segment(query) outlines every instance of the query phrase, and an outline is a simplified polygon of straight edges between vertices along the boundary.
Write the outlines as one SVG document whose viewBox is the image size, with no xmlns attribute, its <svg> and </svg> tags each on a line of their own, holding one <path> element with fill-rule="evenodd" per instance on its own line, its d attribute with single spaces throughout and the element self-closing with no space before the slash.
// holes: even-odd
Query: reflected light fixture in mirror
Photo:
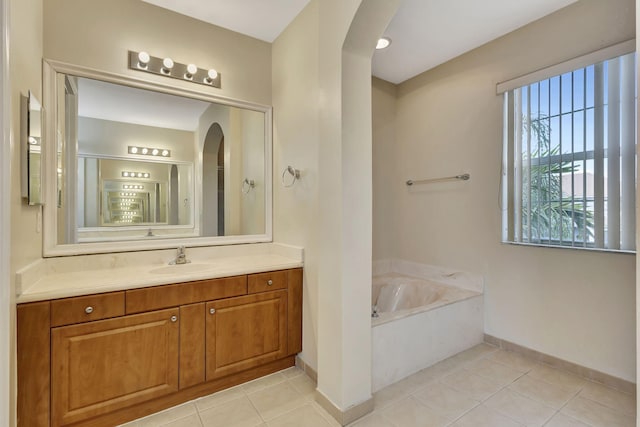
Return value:
<svg viewBox="0 0 640 427">
<path fill-rule="evenodd" d="M 148 173 L 139 172 L 127 171 L 122 171 L 121 177 L 132 178 L 150 178 L 150 174 Z"/>
<path fill-rule="evenodd" d="M 167 149 L 163 148 L 137 147 L 139 146 L 128 146 L 128 150 L 127 150 L 129 154 L 140 155 L 158 156 L 165 157 L 171 157 L 171 151 Z"/>
</svg>

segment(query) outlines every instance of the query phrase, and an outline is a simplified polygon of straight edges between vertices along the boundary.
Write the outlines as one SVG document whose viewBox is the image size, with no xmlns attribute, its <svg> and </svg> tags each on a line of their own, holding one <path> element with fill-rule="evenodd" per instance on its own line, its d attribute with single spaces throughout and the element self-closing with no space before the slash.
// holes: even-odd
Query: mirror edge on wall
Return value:
<svg viewBox="0 0 640 427">
<path fill-rule="evenodd" d="M 21 141 L 20 145 L 21 157 L 21 194 L 22 198 L 26 199 L 28 205 L 33 206 L 38 206 L 43 204 L 42 199 L 42 165 L 41 158 L 43 116 L 44 112 L 41 104 L 30 89 L 27 95 L 20 95 L 21 109 Z M 35 165 L 33 160 L 37 158 L 38 160 Z M 37 129 L 34 125 L 37 120 Z M 34 117 L 37 111 L 38 117 Z M 37 136 L 33 134 L 36 132 Z"/>
<path fill-rule="evenodd" d="M 117 74 L 65 63 L 49 59 L 43 59 L 43 109 L 53 113 L 44 116 L 43 139 L 50 142 L 43 145 L 43 194 L 42 200 L 44 205 L 43 256 L 48 257 L 161 249 L 174 248 L 179 245 L 195 246 L 214 246 L 238 244 L 272 242 L 272 107 L 265 105 L 223 97 L 200 90 L 185 89 L 130 76 Z M 74 244 L 57 244 L 57 213 L 58 203 L 56 149 L 58 137 L 56 127 L 57 119 L 56 114 L 57 90 L 56 77 L 61 73 L 104 81 L 142 89 L 157 91 L 178 96 L 183 96 L 215 103 L 262 112 L 265 116 L 264 137 L 265 142 L 264 161 L 265 185 L 265 234 L 167 239 L 160 239 L 149 241 L 124 241 Z"/>
</svg>

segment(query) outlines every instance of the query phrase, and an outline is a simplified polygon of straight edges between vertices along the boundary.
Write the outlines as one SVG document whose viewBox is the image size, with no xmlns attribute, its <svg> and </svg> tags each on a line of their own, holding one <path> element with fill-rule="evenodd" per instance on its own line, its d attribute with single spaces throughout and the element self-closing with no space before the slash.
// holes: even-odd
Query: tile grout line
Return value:
<svg viewBox="0 0 640 427">
<path fill-rule="evenodd" d="M 280 417 L 290 413 L 312 402 L 304 396 L 290 383 L 288 378 L 285 377 L 285 380 L 276 384 L 274 384 L 268 387 L 265 387 L 250 394 L 254 394 L 265 390 L 265 389 L 277 386 L 285 382 L 297 393 L 302 400 L 302 404 L 290 409 L 285 411 L 278 415 L 272 418 L 272 420 Z M 268 425 L 269 422 L 264 418 L 262 414 L 255 405 L 249 396 L 249 394 L 244 391 L 252 406 L 256 411 L 263 422 L 263 423 Z"/>
</svg>

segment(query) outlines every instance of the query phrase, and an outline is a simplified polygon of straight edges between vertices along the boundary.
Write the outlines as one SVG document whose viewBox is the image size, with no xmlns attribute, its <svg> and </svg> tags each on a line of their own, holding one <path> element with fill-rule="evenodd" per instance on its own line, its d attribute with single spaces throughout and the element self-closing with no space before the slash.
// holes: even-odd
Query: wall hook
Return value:
<svg viewBox="0 0 640 427">
<path fill-rule="evenodd" d="M 287 188 L 292 186 L 294 185 L 296 181 L 300 179 L 300 170 L 296 169 L 291 166 L 287 166 L 283 171 L 282 176 L 282 182 L 283 186 Z M 287 174 L 291 176 L 287 180 Z"/>
</svg>

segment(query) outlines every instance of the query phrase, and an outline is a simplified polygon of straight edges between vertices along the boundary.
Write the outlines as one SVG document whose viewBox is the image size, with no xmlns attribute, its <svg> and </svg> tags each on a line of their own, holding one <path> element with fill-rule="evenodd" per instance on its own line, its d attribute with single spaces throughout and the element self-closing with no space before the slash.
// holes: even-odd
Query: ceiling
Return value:
<svg viewBox="0 0 640 427">
<path fill-rule="evenodd" d="M 143 0 L 143 1 L 225 28 L 268 42 L 273 42 L 277 37 L 307 4 L 310 0 Z"/>
<path fill-rule="evenodd" d="M 120 85 L 84 78 L 78 78 L 78 116 L 164 128 L 183 130 L 192 132 L 197 129 L 200 116 L 211 104 L 203 101 Z"/>
<path fill-rule="evenodd" d="M 374 54 L 372 72 L 375 76 L 397 84 L 568 5 L 578 0 L 403 0 L 401 6 L 385 32 L 393 41 L 390 47 Z M 277 37 L 307 4 L 308 0 L 142 0 L 188 16 L 272 43 Z"/>
</svg>

